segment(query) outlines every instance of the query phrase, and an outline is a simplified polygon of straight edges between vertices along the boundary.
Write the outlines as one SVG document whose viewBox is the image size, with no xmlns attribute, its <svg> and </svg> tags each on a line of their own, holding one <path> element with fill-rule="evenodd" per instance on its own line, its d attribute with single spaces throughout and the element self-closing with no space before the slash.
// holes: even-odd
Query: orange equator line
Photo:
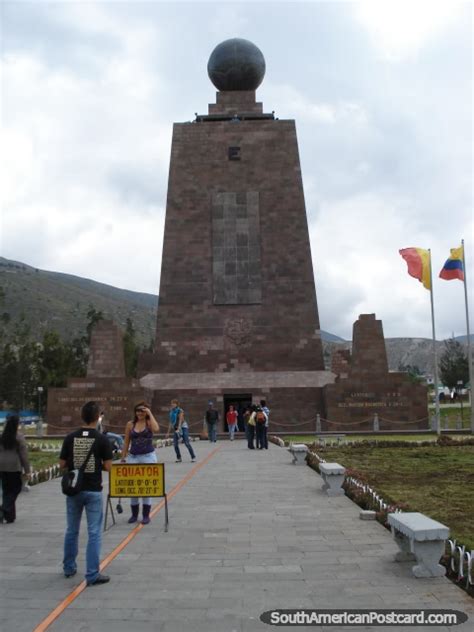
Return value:
<svg viewBox="0 0 474 632">
<path fill-rule="evenodd" d="M 64 599 L 45 619 L 34 628 L 33 632 L 44 632 L 84 590 L 86 587 L 86 581 L 84 580 L 70 593 Z M 105 569 L 142 529 L 146 528 L 145 525 L 139 524 L 115 547 L 100 564 L 100 570 Z M 205 459 L 197 464 L 171 491 L 166 498 L 172 498 L 195 474 L 198 470 L 202 467 L 215 455 L 219 448 L 215 448 Z M 151 517 L 155 516 L 165 505 L 165 501 L 163 499 L 151 513 Z"/>
</svg>

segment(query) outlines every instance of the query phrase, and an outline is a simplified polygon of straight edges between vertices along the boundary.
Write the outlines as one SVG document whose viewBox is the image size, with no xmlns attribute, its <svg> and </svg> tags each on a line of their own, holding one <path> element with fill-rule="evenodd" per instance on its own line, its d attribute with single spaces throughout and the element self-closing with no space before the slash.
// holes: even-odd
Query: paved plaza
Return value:
<svg viewBox="0 0 474 632">
<path fill-rule="evenodd" d="M 327 498 L 321 490 L 321 478 L 307 466 L 293 466 L 288 450 L 271 445 L 268 451 L 249 451 L 244 441 L 221 441 L 216 444 L 205 442 L 194 443 L 199 461 L 192 465 L 186 452 L 183 464 L 176 464 L 172 447 L 158 449 L 159 461 L 166 463 L 166 485 L 169 495 L 169 532 L 164 532 L 164 510 L 158 511 L 148 527 L 128 525 L 128 500 L 116 524 L 104 534 L 102 558 L 112 557 L 103 572 L 111 576 L 110 584 L 83 588 L 84 545 L 82 541 L 77 576 L 66 580 L 62 574 L 62 546 L 65 523 L 65 499 L 60 490 L 59 479 L 38 485 L 19 497 L 17 523 L 0 526 L 0 632 L 28 632 L 48 629 L 52 632 L 249 632 L 274 629 L 258 620 L 263 612 L 272 609 L 305 608 L 397 608 L 458 609 L 470 615 L 470 621 L 457 627 L 421 627 L 417 630 L 473 630 L 474 601 L 447 579 L 414 579 L 409 564 L 392 561 L 396 548 L 389 532 L 377 523 L 359 520 L 359 508 L 346 497 Z M 66 598 L 68 604 L 50 625 L 40 625 Z M 378 627 L 303 627 L 308 630 L 389 629 Z M 397 631 L 415 628 L 395 627 Z"/>
</svg>

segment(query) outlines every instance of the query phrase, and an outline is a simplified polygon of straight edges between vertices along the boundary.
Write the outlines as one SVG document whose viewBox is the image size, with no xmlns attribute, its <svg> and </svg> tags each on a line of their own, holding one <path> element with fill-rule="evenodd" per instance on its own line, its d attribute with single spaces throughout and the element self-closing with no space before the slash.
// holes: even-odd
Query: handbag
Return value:
<svg viewBox="0 0 474 632">
<path fill-rule="evenodd" d="M 77 469 L 70 470 L 64 473 L 61 480 L 61 486 L 63 494 L 67 496 L 74 496 L 82 491 L 83 483 L 83 477 L 86 465 L 93 451 L 96 441 L 94 440 L 84 461 L 81 466 Z"/>
</svg>

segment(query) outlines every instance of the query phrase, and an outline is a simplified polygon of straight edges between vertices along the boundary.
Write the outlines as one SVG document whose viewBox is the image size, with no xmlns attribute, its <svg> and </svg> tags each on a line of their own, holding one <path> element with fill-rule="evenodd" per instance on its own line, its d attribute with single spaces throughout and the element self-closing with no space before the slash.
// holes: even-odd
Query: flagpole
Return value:
<svg viewBox="0 0 474 632">
<path fill-rule="evenodd" d="M 433 348 L 434 370 L 435 403 L 436 417 L 436 431 L 439 436 L 441 432 L 441 427 L 440 410 L 438 386 L 438 367 L 436 341 L 434 311 L 433 286 L 431 256 L 431 249 L 428 249 L 429 255 L 430 290 L 431 313 L 432 325 Z"/>
<path fill-rule="evenodd" d="M 462 247 L 464 282 L 465 304 L 467 337 L 468 359 L 469 376 L 470 386 L 470 400 L 471 408 L 470 423 L 471 433 L 474 433 L 474 410 L 472 392 L 473 394 L 473 380 L 472 357 L 472 350 L 470 336 L 469 316 L 468 305 L 467 280 L 466 271 L 467 266 L 466 265 L 465 255 L 464 240 L 461 240 Z"/>
</svg>

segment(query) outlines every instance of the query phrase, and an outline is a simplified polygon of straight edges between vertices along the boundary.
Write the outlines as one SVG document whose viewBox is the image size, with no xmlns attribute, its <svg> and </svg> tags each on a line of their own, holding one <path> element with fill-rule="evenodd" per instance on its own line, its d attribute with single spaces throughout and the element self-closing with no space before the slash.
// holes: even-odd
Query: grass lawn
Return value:
<svg viewBox="0 0 474 632">
<path fill-rule="evenodd" d="M 28 455 L 32 469 L 37 471 L 54 465 L 58 464 L 59 460 L 59 447 L 57 452 L 49 452 L 35 451 L 29 450 Z"/>
<path fill-rule="evenodd" d="M 407 511 L 418 511 L 449 526 L 451 531 L 450 537 L 466 545 L 469 550 L 474 549 L 474 446 L 417 446 L 401 448 L 385 448 L 369 446 L 362 444 L 360 446 L 344 447 L 317 448 L 318 454 L 327 461 L 336 461 L 357 472 L 388 502 L 408 504 Z"/>
<path fill-rule="evenodd" d="M 63 439 L 48 439 L 47 437 L 37 438 L 38 437 L 31 438 L 27 437 L 27 443 L 30 445 L 34 444 L 39 445 L 57 445 L 59 450 L 63 442 Z"/>
<path fill-rule="evenodd" d="M 468 430 L 470 427 L 470 418 L 471 406 L 463 406 L 463 410 L 456 408 L 444 407 L 440 405 L 441 426 L 443 430 L 445 427 L 445 421 L 448 420 L 448 429 L 457 429 L 457 421 L 459 417 L 461 417 L 462 423 L 462 428 Z M 435 410 L 434 406 L 430 406 L 429 410 L 430 414 L 434 414 Z"/>
<path fill-rule="evenodd" d="M 341 432 L 333 434 L 345 434 L 345 441 L 411 441 L 415 442 L 420 441 L 429 441 L 436 442 L 437 438 L 437 434 L 435 433 L 406 434 L 388 435 L 382 433 L 378 433 L 361 435 L 353 435 Z M 314 433 L 313 435 L 300 435 L 284 436 L 283 439 L 287 442 L 294 442 L 312 444 L 315 440 L 316 437 Z M 464 435 L 456 434 L 451 436 L 454 440 L 471 437 L 473 435 Z"/>
</svg>

